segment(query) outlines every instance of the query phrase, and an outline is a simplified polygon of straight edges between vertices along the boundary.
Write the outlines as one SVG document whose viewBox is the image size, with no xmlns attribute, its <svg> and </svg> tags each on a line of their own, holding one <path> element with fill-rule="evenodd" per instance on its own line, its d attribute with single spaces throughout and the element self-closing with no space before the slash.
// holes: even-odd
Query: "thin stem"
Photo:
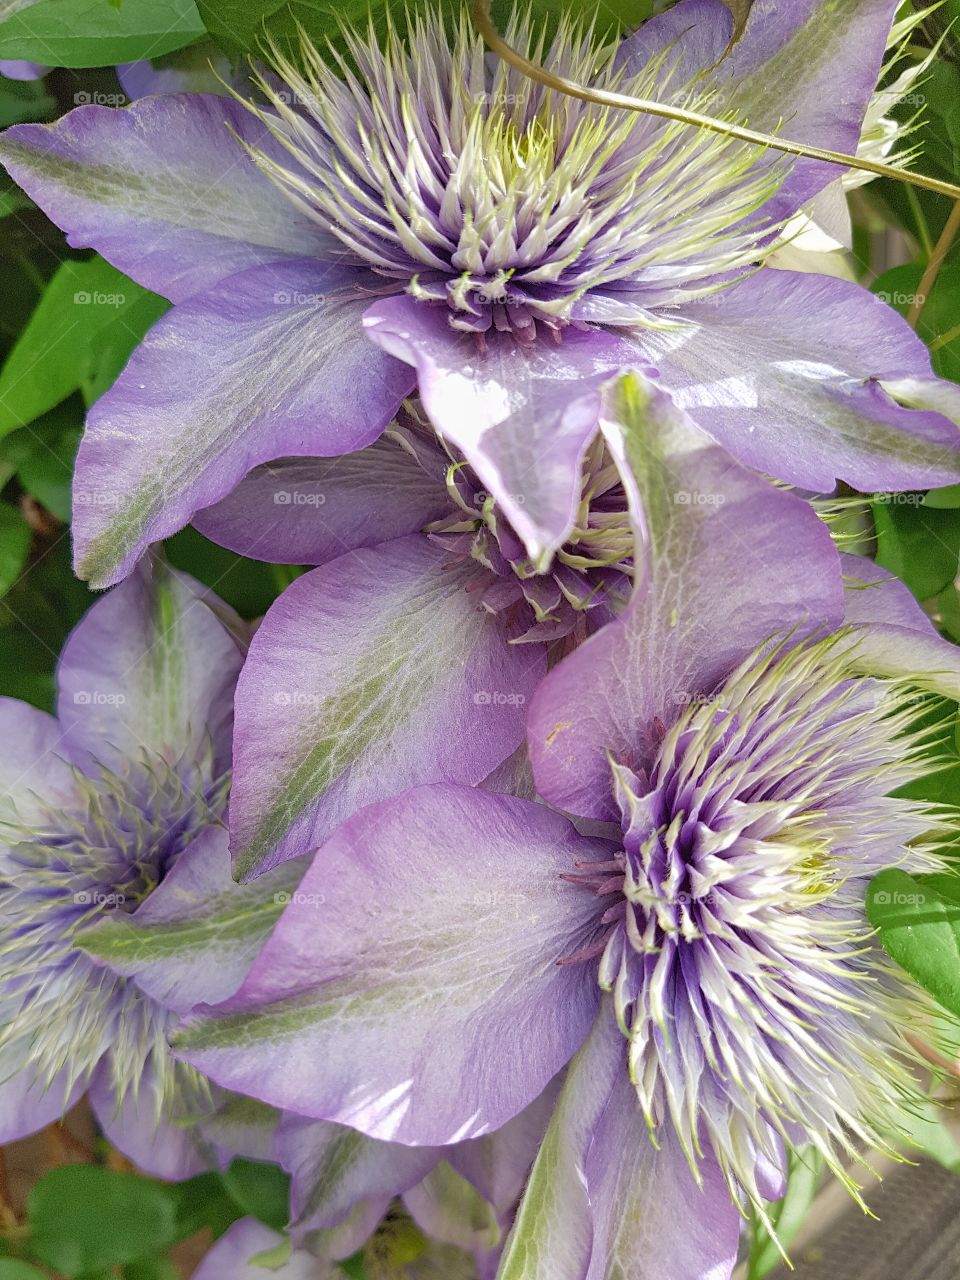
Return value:
<svg viewBox="0 0 960 1280">
<path fill-rule="evenodd" d="M 915 189 L 907 184 L 906 193 L 911 209 L 924 256 L 927 261 L 932 257 L 934 250 L 934 244 L 926 218 Z"/>
<path fill-rule="evenodd" d="M 960 200 L 960 186 L 883 163 L 787 140 L 739 126 L 710 116 L 646 99 L 583 85 L 556 74 L 526 57 L 506 42 L 494 26 L 490 14 L 490 0 L 473 0 L 473 18 L 477 28 L 493 51 L 528 77 L 552 89 L 585 102 L 647 114 L 701 128 L 749 143 L 785 153 L 898 180 Z"/>
<path fill-rule="evenodd" d="M 907 317 L 909 323 L 916 328 L 926 302 L 935 286 L 942 266 L 960 230 L 960 197 L 955 202 L 942 233 L 935 247 L 919 284 L 916 296 Z"/>
<path fill-rule="evenodd" d="M 16 1229 L 18 1225 L 18 1217 L 13 1207 L 7 1169 L 5 1150 L 0 1146 L 0 1228 L 4 1232 L 9 1232 Z"/>
<path fill-rule="evenodd" d="M 957 324 L 945 333 L 938 336 L 929 343 L 929 348 L 932 352 L 941 349 L 953 341 L 960 336 L 960 324 Z"/>
</svg>

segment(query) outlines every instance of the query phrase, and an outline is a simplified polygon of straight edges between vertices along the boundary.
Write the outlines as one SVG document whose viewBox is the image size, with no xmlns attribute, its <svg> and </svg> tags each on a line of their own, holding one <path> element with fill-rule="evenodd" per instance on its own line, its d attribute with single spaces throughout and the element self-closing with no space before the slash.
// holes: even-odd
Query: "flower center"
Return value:
<svg viewBox="0 0 960 1280">
<path fill-rule="evenodd" d="M 599 898 L 596 934 L 586 949 L 563 964 L 599 958 L 599 983 L 609 993 L 629 1049 L 630 1072 L 651 1133 L 663 1122 L 673 1124 L 694 1167 L 707 1135 L 737 1197 L 762 1201 L 756 1181 L 758 1154 L 777 1160 L 775 1134 L 795 1146 L 798 1129 L 839 1172 L 853 1131 L 882 1146 L 879 1130 L 909 1079 L 896 1029 L 916 995 L 907 990 L 871 937 L 864 906 L 868 882 L 890 864 L 925 872 L 939 865 L 928 843 L 935 821 L 923 805 L 892 795 L 921 772 L 914 726 L 918 711 L 879 683 L 849 675 L 852 634 L 756 654 L 711 695 L 684 694 L 673 725 L 657 725 L 659 742 L 648 776 L 613 762 L 613 785 L 623 816 L 623 851 L 608 865 L 575 868 L 566 878 Z"/>
<path fill-rule="evenodd" d="M 288 88 L 260 79 L 269 108 L 249 104 L 291 158 L 289 165 L 255 150 L 253 157 L 268 176 L 354 260 L 424 301 L 447 306 L 451 325 L 480 335 L 503 331 L 528 345 L 543 331 L 557 340 L 567 325 L 588 323 L 598 314 L 584 300 L 611 287 L 602 315 L 621 323 L 663 325 L 652 309 L 696 297 L 759 259 L 774 227 L 755 215 L 775 192 L 785 171 L 756 147 L 687 126 L 603 108 L 552 91 L 487 56 L 465 13 L 451 37 L 437 12 L 411 22 L 405 39 L 393 29 L 383 49 L 346 33 L 356 71 L 342 76 L 309 44 L 303 50 L 304 72 L 274 50 L 275 69 Z M 518 20 L 507 38 L 570 79 L 650 97 L 670 82 L 669 50 L 638 76 L 626 78 L 616 65 L 616 49 L 596 47 L 590 32 L 566 21 L 549 51 L 532 36 L 529 21 Z M 709 110 L 713 95 L 703 76 L 685 92 L 670 83 L 671 98 L 695 110 Z"/>
</svg>

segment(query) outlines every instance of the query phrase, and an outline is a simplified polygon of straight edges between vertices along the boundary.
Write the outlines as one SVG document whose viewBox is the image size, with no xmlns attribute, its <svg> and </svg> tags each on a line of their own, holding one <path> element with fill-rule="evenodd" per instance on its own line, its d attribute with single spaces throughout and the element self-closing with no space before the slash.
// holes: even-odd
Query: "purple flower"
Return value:
<svg viewBox="0 0 960 1280">
<path fill-rule="evenodd" d="M 922 871 L 938 864 L 924 838 L 934 821 L 923 805 L 893 794 L 921 771 L 910 688 L 960 694 L 960 663 L 906 592 L 866 561 L 848 560 L 846 594 L 823 556 L 797 553 L 798 519 L 782 520 L 781 496 L 682 422 L 651 436 L 642 385 L 625 380 L 615 408 L 647 524 L 647 590 L 545 678 L 531 708 L 529 736 L 536 786 L 544 801 L 589 822 L 590 836 L 541 803 L 448 784 L 422 787 L 360 811 L 321 848 L 302 887 L 324 886 L 321 916 L 288 908 L 237 994 L 218 1008 L 193 1013 L 174 1038 L 178 1053 L 222 1084 L 389 1142 L 451 1144 L 495 1130 L 530 1102 L 565 1064 L 571 1064 L 499 1274 L 503 1280 L 727 1276 L 736 1254 L 741 1206 L 781 1194 L 783 1145 L 813 1142 L 836 1169 L 856 1138 L 875 1142 L 912 1083 L 899 1026 L 923 998 L 870 942 L 863 901 L 870 877 L 893 862 Z"/>
<path fill-rule="evenodd" d="M 251 891 L 232 884 L 223 815 L 230 757 L 233 688 L 243 659 L 243 627 L 217 599 L 161 564 L 146 562 L 129 581 L 94 606 L 69 638 L 58 668 L 59 701 L 57 718 L 10 699 L 0 701 L 2 800 L 0 804 L 0 897 L 4 920 L 0 938 L 0 1140 L 7 1142 L 36 1131 L 60 1116 L 86 1089 L 101 1125 L 116 1145 L 144 1168 L 163 1177 L 189 1176 L 216 1157 L 218 1142 L 200 1123 L 224 1109 L 227 1099 L 170 1056 L 165 1039 L 178 1014 L 235 989 L 281 908 L 275 892 L 297 882 L 298 867 Z"/>
<path fill-rule="evenodd" d="M 196 519 L 206 535 L 244 554 L 323 565 L 296 582 L 271 609 L 255 637 L 238 689 L 231 836 L 237 871 L 245 877 L 318 846 L 337 825 L 365 803 L 428 781 L 481 782 L 522 744 L 527 705 L 548 663 L 624 608 L 632 585 L 633 524 L 618 466 L 600 439 L 588 452 L 576 527 L 547 572 L 538 574 L 522 543 L 468 465 L 453 459 L 430 430 L 407 413 L 382 439 L 363 451 L 340 459 L 292 459 L 258 468 L 228 499 Z M 810 517 L 801 535 L 830 548 L 827 534 Z M 784 494 L 784 518 L 804 509 Z"/>
<path fill-rule="evenodd" d="M 267 108 L 197 94 L 144 100 L 121 112 L 82 107 L 52 126 L 17 125 L 0 141 L 0 155 L 13 176 L 70 235 L 178 304 L 152 331 L 115 386 L 93 409 L 78 460 L 78 485 L 109 485 L 119 502 L 85 508 L 75 524 L 78 572 L 100 586 L 122 578 L 145 548 L 223 497 L 256 465 L 283 456 L 329 457 L 360 450 L 377 439 L 415 387 L 436 429 L 471 466 L 540 569 L 568 541 L 577 522 L 583 459 L 598 431 L 604 388 L 631 369 L 659 382 L 702 428 L 748 465 L 810 490 L 829 491 L 838 477 L 865 491 L 953 482 L 960 476 L 960 393 L 932 378 L 927 351 L 902 319 L 854 284 L 787 273 L 750 273 L 776 242 L 775 231 L 837 176 L 828 164 L 786 163 L 731 139 L 558 97 L 489 59 L 463 19 L 451 40 L 435 15 L 378 48 L 351 41 L 356 73 L 330 67 L 308 46 L 305 74 L 280 61 L 285 88 L 263 79 Z M 547 57 L 560 73 L 722 111 L 822 146 L 853 150 L 881 66 L 896 0 L 811 0 L 755 6 L 743 36 L 725 57 L 733 19 L 722 0 L 684 0 L 611 52 L 598 51 L 580 31 L 565 26 Z M 521 22 L 513 41 L 538 44 Z"/>
</svg>

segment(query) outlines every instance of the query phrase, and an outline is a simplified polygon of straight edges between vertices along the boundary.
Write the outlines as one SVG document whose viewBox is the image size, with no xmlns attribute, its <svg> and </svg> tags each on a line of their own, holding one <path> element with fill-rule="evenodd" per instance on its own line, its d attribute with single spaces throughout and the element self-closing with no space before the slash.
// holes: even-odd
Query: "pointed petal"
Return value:
<svg viewBox="0 0 960 1280">
<path fill-rule="evenodd" d="M 79 1100 L 85 1091 L 85 1082 L 76 1083 L 70 1091 L 69 1074 L 66 1070 L 49 1083 L 28 1066 L 18 1060 L 18 1045 L 13 1045 L 0 1056 L 0 1144 L 8 1144 L 29 1136 L 62 1119 Z"/>
<path fill-rule="evenodd" d="M 581 490 L 581 464 L 586 447 L 597 431 L 602 386 L 623 366 L 636 363 L 636 350 L 608 333 L 568 331 L 559 347 L 543 338 L 531 349 L 521 349 L 512 336 L 489 335 L 486 352 L 478 352 L 475 336 L 457 332 L 450 327 L 447 310 L 404 297 L 376 303 L 363 320 L 371 339 L 386 351 L 416 368 L 421 399 L 436 429 L 467 458 L 537 562 L 547 562 L 572 529 Z"/>
<path fill-rule="evenodd" d="M 960 650 L 939 635 L 928 617 L 904 584 L 871 561 L 851 555 L 842 555 L 842 566 L 847 590 L 845 594 L 845 622 L 857 628 L 853 650 L 856 663 L 865 673 L 894 679 L 905 678 L 920 687 L 933 690 L 952 700 L 960 700 Z"/>
<path fill-rule="evenodd" d="M 233 687 L 243 662 L 242 623 L 231 633 L 211 607 L 227 608 L 200 584 L 152 557 L 125 583 L 94 604 L 69 637 L 58 664 L 58 716 L 72 753 L 80 758 L 87 753 L 115 770 L 146 750 L 172 763 L 182 758 L 201 760 L 208 740 L 213 740 L 215 771 L 230 767 Z"/>
<path fill-rule="evenodd" d="M 724 1280 L 732 1273 L 739 1241 L 740 1219 L 716 1163 L 709 1156 L 701 1161 L 702 1187 L 698 1187 L 683 1154 L 670 1131 L 664 1129 L 660 1151 L 651 1142 L 628 1072 L 625 1043 L 616 1028 L 612 1011 L 605 1006 L 594 1032 L 572 1065 L 534 1169 L 498 1274 L 501 1280 L 607 1280 L 616 1275 L 633 1280 Z"/>
<path fill-rule="evenodd" d="M 687 330 L 644 334 L 637 342 L 645 358 L 656 365 L 675 399 L 702 428 L 746 465 L 817 493 L 832 490 L 838 478 L 863 491 L 933 487 L 953 483 L 960 477 L 960 429 L 939 411 L 904 408 L 878 381 L 915 378 L 937 387 L 927 350 L 902 317 L 857 284 L 803 273 L 765 271 L 677 312 L 692 323 Z"/>
<path fill-rule="evenodd" d="M 372 351 L 361 335 L 360 320 L 369 300 L 362 290 L 367 277 L 349 269 L 303 261 L 254 269 L 240 274 L 172 309 L 149 333 L 114 386 L 92 409 L 78 456 L 74 487 L 75 560 L 78 574 L 100 587 L 122 579 L 146 547 L 183 527 L 196 511 L 225 497 L 254 466 L 283 455 L 335 455 L 361 449 L 380 435 L 413 384 L 412 374 L 400 363 Z"/>
<path fill-rule="evenodd" d="M 729 46 L 734 27 L 729 5 L 722 0 L 685 0 L 645 24 L 622 47 L 619 60 L 632 72 L 641 71 L 650 60 L 669 47 L 665 73 L 676 66 L 668 87 L 678 96 L 698 76 L 704 88 L 715 84 L 722 93 L 711 114 L 734 112 L 738 123 L 810 145 L 855 155 L 860 141 L 861 127 L 885 59 L 887 42 L 898 5 L 897 0 L 790 0 L 790 4 L 752 3 L 746 26 L 736 43 Z M 776 217 L 789 217 L 838 176 L 838 167 L 805 159 L 794 162 L 780 193 L 763 212 Z"/>
<path fill-rule="evenodd" d="M 563 661 L 542 683 L 529 710 L 528 736 L 538 792 L 553 805 L 589 818 L 613 819 L 618 816 L 611 789 L 608 753 L 643 769 L 658 742 L 656 722 L 672 723 L 680 706 L 699 694 L 707 694 L 746 656 L 771 636 L 797 627 L 800 635 L 841 620 L 842 606 L 839 561 L 828 531 L 805 502 L 745 470 L 703 436 L 657 387 L 626 378 L 608 398 L 606 430 L 613 451 L 624 454 L 621 470 L 636 477 L 647 534 L 647 574 L 625 614 Z"/>
<path fill-rule="evenodd" d="M 595 861 L 610 856 L 610 843 L 582 839 L 564 818 L 540 806 L 463 787 L 440 785 L 415 789 L 356 814 L 322 849 L 237 996 L 218 1009 L 192 1015 L 174 1037 L 178 1053 L 216 1081 L 298 1113 L 345 1124 L 385 1141 L 438 1146 L 491 1132 L 530 1104 L 578 1048 L 595 1015 L 598 987 L 589 967 L 556 963 L 580 949 L 596 930 L 597 903 L 560 880 L 578 858 Z"/>
<path fill-rule="evenodd" d="M 244 556 L 279 563 L 320 565 L 358 547 L 371 546 L 421 530 L 426 524 L 449 513 L 451 503 L 441 478 L 426 473 L 408 452 L 384 438 L 361 451 L 334 458 L 281 459 L 253 470 L 225 500 L 196 514 L 192 523 L 205 537 Z"/>
<path fill-rule="evenodd" d="M 273 926 L 294 893 L 305 868 L 301 862 L 290 863 L 248 885 L 238 886 L 232 878 L 226 829 L 214 826 L 200 835 L 181 853 L 174 867 L 133 914 L 115 913 L 80 936 L 78 947 L 116 974 L 133 979 L 138 988 L 170 1010 L 184 1014 L 200 1003 L 220 1003 L 236 991 Z"/>
<path fill-rule="evenodd" d="M 477 784 L 522 743 L 527 703 L 545 670 L 544 646 L 511 646 L 497 619 L 482 610 L 472 584 L 483 571 L 473 561 L 450 565 L 445 552 L 420 535 L 349 554 L 297 580 L 272 607 L 256 635 L 238 688 L 231 832 L 237 874 L 244 878 L 318 846 L 337 825 L 363 805 L 421 783 L 441 781 Z"/>
<path fill-rule="evenodd" d="M 90 1103 L 99 1124 L 109 1142 L 147 1175 L 173 1181 L 185 1180 L 214 1168 L 216 1164 L 213 1148 L 203 1137 L 198 1128 L 185 1117 L 175 1117 L 168 1112 L 158 1115 L 154 1092 L 156 1085 L 148 1070 L 140 1083 L 137 1097 L 129 1094 L 119 1104 L 110 1077 L 109 1063 L 105 1060 L 94 1075 L 88 1093 Z"/>
<path fill-rule="evenodd" d="M 322 256 L 323 235 L 256 166 L 240 144 L 254 145 L 275 158 L 286 155 L 263 124 L 240 104 L 217 95 L 181 95 L 144 98 L 122 111 L 98 105 L 81 106 L 51 125 L 29 124 L 15 126 L 0 136 L 0 163 L 63 231 L 74 248 L 91 247 L 142 285 L 177 301 L 209 288 L 232 273 L 288 258 Z"/>
</svg>

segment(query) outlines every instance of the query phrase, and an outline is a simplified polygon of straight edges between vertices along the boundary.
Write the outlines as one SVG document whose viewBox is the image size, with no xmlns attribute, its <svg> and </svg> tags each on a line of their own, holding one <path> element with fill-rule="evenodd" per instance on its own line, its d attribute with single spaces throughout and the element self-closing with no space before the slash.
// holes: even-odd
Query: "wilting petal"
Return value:
<svg viewBox="0 0 960 1280">
<path fill-rule="evenodd" d="M 137 987 L 169 1009 L 184 1014 L 200 1003 L 219 1003 L 236 991 L 270 931 L 294 893 L 304 868 L 294 862 L 258 879 L 251 885 L 238 886 L 232 879 L 226 829 L 213 826 L 194 840 L 139 908 L 131 914 L 115 912 L 94 928 L 84 931 L 77 943 L 82 950 L 116 974 L 133 979 Z"/>
<path fill-rule="evenodd" d="M 215 1242 L 194 1273 L 194 1280 L 263 1280 L 267 1277 L 274 1277 L 278 1280 L 341 1280 L 343 1273 L 330 1263 L 301 1251 L 294 1252 L 279 1268 L 272 1265 L 268 1269 L 253 1261 L 257 1256 L 278 1250 L 285 1238 L 254 1218 L 245 1218 L 233 1224 L 223 1236 Z"/>
<path fill-rule="evenodd" d="M 790 0 L 787 4 L 754 3 L 741 38 L 727 51 L 734 29 L 731 7 L 722 0 L 683 0 L 667 12 L 651 19 L 622 46 L 621 60 L 633 74 L 668 48 L 665 73 L 675 68 L 668 85 L 678 92 L 697 76 L 703 77 L 703 88 L 716 84 L 722 94 L 710 114 L 734 112 L 738 123 L 810 145 L 855 154 L 866 111 L 880 75 L 898 0 Z M 838 175 L 836 166 L 803 159 L 794 163 L 781 191 L 764 212 L 784 217 L 793 213 Z"/>
<path fill-rule="evenodd" d="M 580 497 L 582 457 L 598 426 L 602 386 L 622 367 L 637 364 L 637 350 L 609 333 L 567 331 L 560 347 L 542 338 L 532 349 L 521 348 L 512 336 L 490 333 L 484 353 L 478 350 L 476 336 L 452 329 L 446 307 L 426 304 L 407 297 L 387 300 L 370 307 L 364 322 L 369 336 L 380 348 L 416 367 L 421 399 L 436 429 L 466 457 L 536 561 L 547 561 L 571 532 Z"/>
<path fill-rule="evenodd" d="M 653 1146 L 628 1074 L 626 1043 L 617 1031 L 612 1009 L 604 1007 L 595 1030 L 572 1065 L 534 1169 L 499 1274 L 499 1280 L 601 1280 L 620 1275 L 635 1280 L 723 1280 L 734 1269 L 741 1221 L 715 1161 L 708 1156 L 699 1162 L 704 1185 L 698 1188 L 672 1130 L 663 1131 L 660 1151 Z"/>
<path fill-rule="evenodd" d="M 826 528 L 806 503 L 746 471 L 707 439 L 654 386 L 626 378 L 608 398 L 606 428 L 611 449 L 626 456 L 622 469 L 635 475 L 647 531 L 645 581 L 624 615 L 563 661 L 541 684 L 530 710 L 528 736 L 538 790 L 552 804 L 589 818 L 614 819 L 617 814 L 611 791 L 608 752 L 641 770 L 658 741 L 657 721 L 671 722 L 679 705 L 711 692 L 717 683 L 766 639 L 795 627 L 799 636 L 840 621 L 842 608 L 839 561 Z"/>
<path fill-rule="evenodd" d="M 198 513 L 191 522 L 209 539 L 242 555 L 275 563 L 322 564 L 358 547 L 370 546 L 419 531 L 424 525 L 449 513 L 450 501 L 442 478 L 428 475 L 410 454 L 390 441 L 377 441 L 366 449 L 337 458 L 282 459 L 257 468 L 223 501 Z"/>
<path fill-rule="evenodd" d="M 208 602 L 206 588 L 152 557 L 125 583 L 96 603 L 73 631 L 62 652 L 58 669 L 58 715 L 65 738 L 75 756 L 89 755 L 117 771 L 147 750 L 173 764 L 182 757 L 201 759 L 208 740 L 213 741 L 215 770 L 222 771 L 230 766 L 233 688 L 244 658 L 240 635 L 231 634 Z"/>
<path fill-rule="evenodd" d="M 853 653 L 857 664 L 865 673 L 895 679 L 907 677 L 913 686 L 934 690 L 953 700 L 960 700 L 960 650 L 940 636 L 925 613 L 904 584 L 871 561 L 851 555 L 842 555 L 842 566 L 847 589 L 845 595 L 845 623 L 857 628 Z"/>
<path fill-rule="evenodd" d="M 175 1037 L 178 1053 L 220 1083 L 304 1115 L 336 1121 L 387 1141 L 440 1146 L 493 1131 L 530 1104 L 576 1051 L 590 1027 L 597 1005 L 596 978 L 587 965 L 558 965 L 595 937 L 598 912 L 593 896 L 573 891 L 559 879 L 578 861 L 608 861 L 612 845 L 581 838 L 564 818 L 537 805 L 460 786 L 421 787 L 365 809 L 344 825 L 320 852 L 237 996 L 218 1009 L 190 1017 Z"/>
<path fill-rule="evenodd" d="M 209 288 L 227 276 L 247 268 L 289 258 L 322 256 L 323 235 L 256 166 L 241 144 L 258 147 L 271 156 L 284 155 L 265 126 L 237 102 L 213 95 L 175 95 L 146 98 L 121 111 L 97 105 L 81 106 L 51 125 L 29 124 L 14 126 L 0 137 L 0 163 L 67 235 L 73 248 L 92 247 L 141 284 L 176 301 Z"/>
<path fill-rule="evenodd" d="M 443 1156 L 442 1148 L 412 1147 L 378 1141 L 346 1127 L 286 1114 L 279 1127 L 275 1144 L 276 1158 L 291 1175 L 291 1214 L 295 1238 L 299 1240 L 312 1231 L 337 1227 L 343 1223 L 360 1203 L 372 1201 L 387 1203 L 423 1179 Z"/>
<path fill-rule="evenodd" d="M 360 330 L 369 278 L 350 269 L 302 261 L 257 268 L 240 274 L 175 308 L 152 329 L 115 385 L 92 409 L 78 456 L 73 489 L 76 572 L 98 586 L 110 585 L 125 576 L 147 544 L 181 529 L 196 511 L 224 498 L 255 465 L 286 455 L 332 456 L 360 449 L 378 437 L 413 384 L 413 374 L 400 363 L 373 351 Z"/>
<path fill-rule="evenodd" d="M 479 607 L 478 592 L 468 590 L 482 571 L 471 560 L 448 566 L 446 552 L 418 535 L 349 554 L 297 580 L 273 606 L 256 635 L 238 688 L 231 823 L 236 873 L 245 878 L 320 845 L 329 832 L 363 805 L 418 784 L 439 781 L 478 783 L 522 743 L 527 703 L 545 670 L 544 646 L 511 646 L 499 622 Z"/>
<path fill-rule="evenodd" d="M 817 493 L 832 490 L 838 478 L 863 491 L 946 485 L 960 479 L 960 430 L 940 412 L 905 408 L 879 386 L 879 380 L 914 379 L 929 392 L 940 385 L 932 378 L 929 353 L 901 316 L 858 285 L 831 278 L 791 272 L 763 272 L 676 312 L 691 323 L 688 329 L 642 334 L 637 344 L 644 358 L 658 367 L 664 384 L 693 419 L 744 464 Z"/>
</svg>

